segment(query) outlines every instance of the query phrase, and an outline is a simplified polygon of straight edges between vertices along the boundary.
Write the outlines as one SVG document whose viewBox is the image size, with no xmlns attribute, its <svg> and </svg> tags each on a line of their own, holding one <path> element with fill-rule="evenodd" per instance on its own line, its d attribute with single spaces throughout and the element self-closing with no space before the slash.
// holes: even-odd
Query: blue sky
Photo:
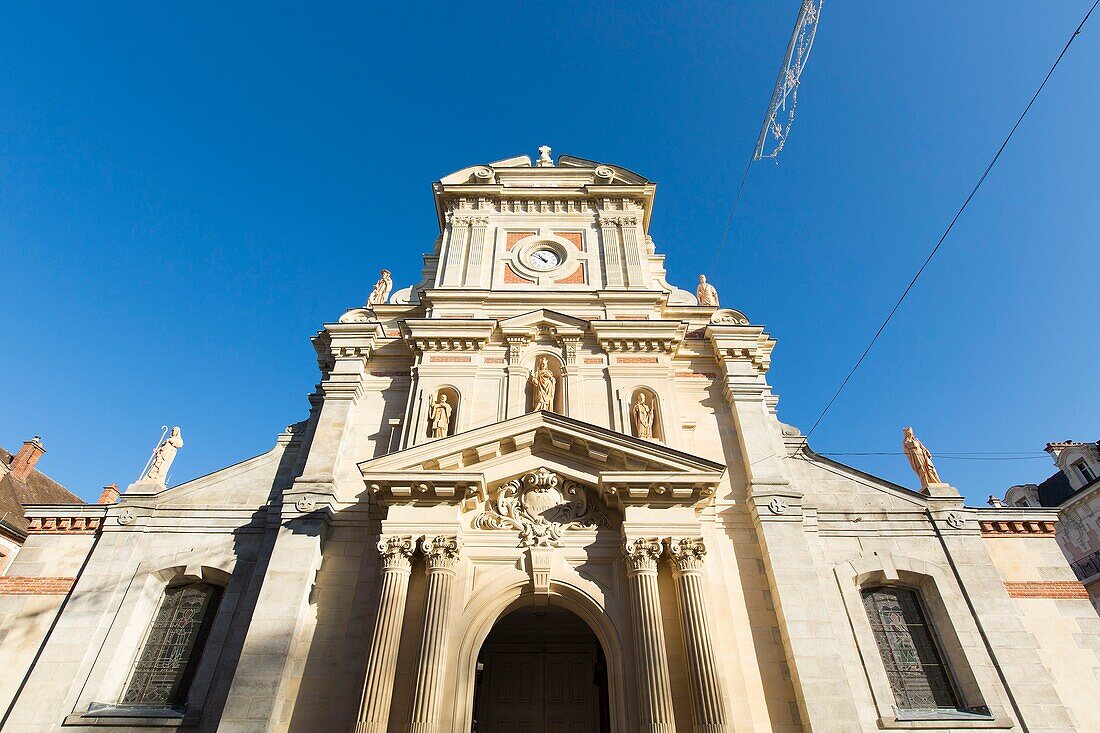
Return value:
<svg viewBox="0 0 1100 733">
<path fill-rule="evenodd" d="M 396 288 L 413 282 L 436 234 L 429 183 L 454 169 L 554 146 L 554 150 L 626 166 L 660 183 L 651 231 L 676 283 L 688 287 L 711 263 L 745 160 L 755 140 L 799 3 L 655 3 L 423 4 L 399 11 L 375 4 L 331 5 L 9 3 L 0 10 L 0 244 L 3 254 L 0 444 L 10 449 L 37 433 L 49 448 L 40 468 L 92 501 L 106 483 L 133 481 L 165 424 L 181 424 L 187 442 L 172 471 L 177 483 L 269 449 L 282 426 L 304 418 L 317 373 L 309 335 L 366 297 L 380 267 L 393 269 Z M 1086 9 L 1089 2 L 857 2 L 827 1 L 791 138 L 779 165 L 756 163 L 715 281 L 724 303 L 742 310 L 778 339 L 771 374 L 783 420 L 807 430 L 965 196 Z M 911 424 L 934 453 L 1035 452 L 1039 457 L 1007 461 L 940 460 L 940 472 L 973 502 L 1052 472 L 1041 446 L 1053 439 L 1097 440 L 1100 342 L 1096 305 L 1099 149 L 1090 138 L 1100 125 L 1100 16 L 1086 26 L 983 188 L 876 348 L 810 441 L 817 451 L 898 452 L 902 427 Z M 846 457 L 860 468 L 914 487 L 903 455 Z"/>
</svg>

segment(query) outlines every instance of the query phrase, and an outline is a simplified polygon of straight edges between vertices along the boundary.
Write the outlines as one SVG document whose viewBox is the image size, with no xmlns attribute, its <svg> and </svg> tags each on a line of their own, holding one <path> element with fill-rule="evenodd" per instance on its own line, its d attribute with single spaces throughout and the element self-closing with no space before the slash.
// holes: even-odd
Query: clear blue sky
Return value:
<svg viewBox="0 0 1100 733">
<path fill-rule="evenodd" d="M 0 249 L 3 253 L 0 443 L 11 450 L 35 433 L 49 448 L 40 468 L 92 501 L 105 483 L 133 481 L 165 423 L 182 425 L 186 443 L 173 469 L 175 483 L 267 450 L 284 425 L 304 418 L 317 373 L 309 335 L 364 299 L 382 266 L 393 269 L 396 288 L 412 283 L 436 234 L 429 183 L 454 169 L 553 146 L 554 150 L 626 166 L 660 182 L 651 233 L 667 257 L 672 281 L 687 287 L 708 267 L 785 49 L 798 2 L 544 3 L 525 5 L 429 4 L 397 12 L 375 3 L 322 9 L 238 4 L 7 3 L 0 13 Z M 771 375 L 784 421 L 808 428 L 975 181 L 1089 4 L 1086 0 L 1047 2 L 856 2 L 829 0 L 806 75 L 793 136 L 779 164 L 756 164 L 716 281 L 724 303 L 741 309 L 778 339 Z M 1091 19 L 985 185 L 873 353 L 811 440 L 818 451 L 898 451 L 903 426 L 911 424 L 934 452 L 1039 451 L 1049 439 L 1098 439 L 1100 332 L 1097 315 L 1100 146 L 1100 17 Z M 1051 464 L 1041 457 L 1014 461 L 939 461 L 940 473 L 973 501 L 1050 474 Z M 915 483 L 902 455 L 848 458 L 853 465 L 911 486 Z"/>
</svg>

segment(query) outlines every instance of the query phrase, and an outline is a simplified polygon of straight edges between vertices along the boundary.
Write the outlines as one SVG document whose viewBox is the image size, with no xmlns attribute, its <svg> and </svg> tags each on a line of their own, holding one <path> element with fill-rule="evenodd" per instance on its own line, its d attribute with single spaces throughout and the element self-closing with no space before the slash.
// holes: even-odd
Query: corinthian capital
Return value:
<svg viewBox="0 0 1100 733">
<path fill-rule="evenodd" d="M 651 571 L 656 571 L 658 561 L 663 551 L 660 539 L 655 538 L 640 538 L 624 541 L 623 552 L 629 569 L 634 572 Z"/>
<path fill-rule="evenodd" d="M 669 561 L 678 572 L 701 570 L 706 553 L 706 549 L 702 538 L 669 538 L 665 540 L 669 555 Z"/>
<path fill-rule="evenodd" d="M 428 569 L 453 569 L 457 563 L 460 555 L 461 541 L 456 536 L 438 536 L 424 537 L 421 542 L 421 549 L 425 557 L 425 561 Z"/>
<path fill-rule="evenodd" d="M 400 571 L 409 571 L 411 567 L 411 559 L 416 547 L 415 539 L 411 536 L 389 536 L 381 538 L 377 546 L 381 557 L 383 571 L 395 570 Z"/>
</svg>

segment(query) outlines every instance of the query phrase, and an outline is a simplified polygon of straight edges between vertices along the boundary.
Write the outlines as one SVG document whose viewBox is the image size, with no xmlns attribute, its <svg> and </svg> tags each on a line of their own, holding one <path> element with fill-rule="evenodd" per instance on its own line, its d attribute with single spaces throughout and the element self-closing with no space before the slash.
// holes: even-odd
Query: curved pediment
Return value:
<svg viewBox="0 0 1100 733">
<path fill-rule="evenodd" d="M 655 504 L 692 504 L 711 497 L 724 476 L 725 465 L 554 413 L 536 412 L 434 441 L 358 464 L 367 490 L 381 503 L 426 503 L 484 501 L 487 497 L 486 487 L 515 476 L 519 472 L 546 467 L 571 480 L 594 486 L 603 500 L 613 506 L 636 503 Z"/>
</svg>

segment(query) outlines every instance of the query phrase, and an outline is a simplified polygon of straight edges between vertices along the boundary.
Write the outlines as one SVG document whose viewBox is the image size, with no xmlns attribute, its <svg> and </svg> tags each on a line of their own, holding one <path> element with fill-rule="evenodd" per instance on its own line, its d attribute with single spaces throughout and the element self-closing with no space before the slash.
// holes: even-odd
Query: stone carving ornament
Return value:
<svg viewBox="0 0 1100 733">
<path fill-rule="evenodd" d="M 706 553 L 706 548 L 702 538 L 671 538 L 666 541 L 669 556 L 669 560 L 676 569 L 681 572 L 701 570 Z"/>
<path fill-rule="evenodd" d="M 429 569 L 454 569 L 458 562 L 461 548 L 461 540 L 452 536 L 437 535 L 437 536 L 425 536 L 421 541 L 421 550 L 425 557 L 425 561 Z"/>
<path fill-rule="evenodd" d="M 594 529 L 608 526 L 608 518 L 604 512 L 589 505 L 587 492 L 584 486 L 572 481 L 563 481 L 560 476 L 543 468 L 504 485 L 495 497 L 487 503 L 486 510 L 475 519 L 474 526 L 480 529 L 511 529 L 519 531 L 521 547 L 559 547 L 563 532 L 573 529 Z"/>
</svg>

